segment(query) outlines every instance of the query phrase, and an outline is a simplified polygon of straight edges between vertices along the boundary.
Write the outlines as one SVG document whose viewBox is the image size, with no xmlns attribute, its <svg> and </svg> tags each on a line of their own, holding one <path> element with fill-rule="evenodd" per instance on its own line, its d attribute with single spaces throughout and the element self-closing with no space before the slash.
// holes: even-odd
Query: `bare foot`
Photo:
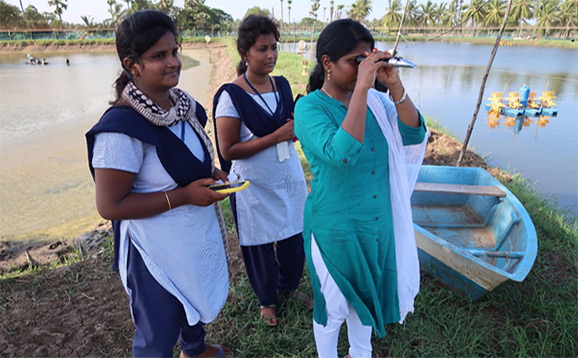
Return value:
<svg viewBox="0 0 578 358">
<path fill-rule="evenodd" d="M 232 351 L 229 347 L 222 345 L 219 346 L 215 345 L 207 345 L 205 351 L 196 356 L 202 358 L 223 357 L 227 358 L 231 356 L 232 355 Z M 183 358 L 191 358 L 183 352 L 181 350 L 180 357 Z M 224 355 L 219 355 L 219 354 L 221 350 Z"/>
</svg>

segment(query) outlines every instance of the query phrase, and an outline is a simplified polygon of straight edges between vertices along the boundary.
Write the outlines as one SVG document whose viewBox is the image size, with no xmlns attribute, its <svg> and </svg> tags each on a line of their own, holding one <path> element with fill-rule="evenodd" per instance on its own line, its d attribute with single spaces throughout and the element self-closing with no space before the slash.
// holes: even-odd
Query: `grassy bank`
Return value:
<svg viewBox="0 0 578 358">
<path fill-rule="evenodd" d="M 36 49 L 52 49 L 55 47 L 72 47 L 89 48 L 110 47 L 115 45 L 115 38 L 109 39 L 74 39 L 68 40 L 64 39 L 44 40 L 22 40 L 0 41 L 0 50 L 23 50 L 28 47 L 32 47 Z M 571 49 L 578 49 L 578 41 L 573 41 L 569 39 L 518 39 L 504 38 L 501 45 L 508 46 L 520 46 L 551 47 Z M 495 37 L 470 37 L 448 36 L 413 36 L 409 35 L 404 37 L 401 41 L 416 42 L 465 42 L 477 44 L 493 45 L 495 41 Z M 182 37 L 183 46 L 190 46 L 205 45 L 206 41 L 204 37 Z M 307 42 L 311 41 L 311 37 L 296 36 L 298 37 L 287 36 L 281 37 L 281 42 L 298 42 L 302 40 Z M 211 39 L 211 44 L 220 43 L 230 44 L 235 39 L 230 37 L 215 37 Z M 376 36 L 375 41 L 392 42 L 396 41 L 396 36 Z M 314 37 L 315 42 L 318 37 Z"/>
<path fill-rule="evenodd" d="M 37 51 L 49 50 L 51 51 L 61 49 L 69 50 L 70 49 L 95 50 L 108 49 L 114 49 L 115 45 L 115 38 L 107 38 L 105 39 L 55 39 L 33 40 L 20 40 L 0 41 L 0 51 L 24 51 L 30 49 Z M 200 47 L 207 44 L 204 37 L 187 37 L 182 39 L 182 43 L 184 47 Z M 212 43 L 218 43 L 220 39 L 213 39 Z"/>
<path fill-rule="evenodd" d="M 501 45 L 504 46 L 519 46 L 542 47 L 551 47 L 571 49 L 578 49 L 578 42 L 567 39 L 522 39 L 502 38 Z M 487 45 L 494 45 L 496 37 L 471 37 L 449 36 L 433 36 L 429 37 L 417 36 L 406 36 L 400 41 L 415 42 L 462 42 Z M 392 42 L 395 41 L 395 37 L 391 36 L 384 37 L 376 36 L 376 41 Z"/>
<path fill-rule="evenodd" d="M 578 306 L 575 301 L 578 294 L 578 223 L 539 195 L 531 183 L 521 176 L 504 173 L 497 176 L 520 200 L 534 221 L 538 235 L 539 252 L 532 271 L 522 283 L 506 282 L 477 301 L 472 301 L 455 293 L 427 274 L 422 274 L 421 289 L 416 301 L 415 313 L 408 316 L 405 323 L 388 326 L 386 338 L 380 339 L 374 337 L 375 356 L 429 356 L 438 357 L 487 356 L 574 357 L 578 355 Z M 69 310 L 81 309 L 80 316 L 88 317 L 83 308 L 112 300 L 108 290 L 119 293 L 117 297 L 125 297 L 116 275 L 109 270 L 111 248 L 109 244 L 102 253 L 88 260 L 58 269 L 31 270 L 9 277 L 0 277 L 0 313 L 3 318 L 0 324 L 0 351 L 2 351 L 2 335 L 14 341 L 20 338 L 33 342 L 34 336 L 29 324 L 19 326 L 21 312 L 14 308 L 19 301 L 32 300 L 31 310 L 38 310 L 36 321 L 42 322 L 42 328 L 56 337 L 61 328 L 57 321 L 43 320 L 44 313 L 63 307 Z M 236 357 L 311 357 L 315 355 L 311 313 L 288 298 L 280 301 L 280 326 L 272 329 L 260 322 L 257 300 L 242 269 L 233 272 L 228 302 L 215 322 L 206 326 L 209 342 L 226 344 L 232 347 Z M 130 356 L 131 328 L 129 323 L 119 328 L 107 327 L 115 338 L 112 342 L 91 341 L 83 346 L 92 345 L 91 355 L 108 356 Z M 307 77 L 302 75 L 301 58 L 297 55 L 281 53 L 275 73 L 281 73 L 289 79 L 295 93 L 304 93 Z M 346 331 L 343 327 L 339 343 L 339 357 L 347 354 Z M 222 204 L 227 217 L 228 231 L 234 235 L 234 227 L 227 201 Z M 110 321 L 130 320 L 127 303 L 122 301 L 122 313 Z M 95 285 L 95 275 L 100 280 L 107 279 L 107 290 L 91 290 Z M 308 277 L 303 277 L 300 289 L 311 295 Z M 306 160 L 301 156 L 306 176 L 311 178 Z M 58 355 L 57 350 L 41 351 L 45 356 Z M 47 292 L 58 296 L 58 301 L 48 301 Z M 230 41 L 228 51 L 238 61 Z M 102 270 L 102 273 L 86 272 L 87 268 Z M 13 293 L 19 286 L 30 291 Z M 96 327 L 84 326 L 86 330 L 99 331 Z M 428 121 L 431 127 L 440 127 Z M 234 257 L 238 265 L 239 257 Z"/>
</svg>

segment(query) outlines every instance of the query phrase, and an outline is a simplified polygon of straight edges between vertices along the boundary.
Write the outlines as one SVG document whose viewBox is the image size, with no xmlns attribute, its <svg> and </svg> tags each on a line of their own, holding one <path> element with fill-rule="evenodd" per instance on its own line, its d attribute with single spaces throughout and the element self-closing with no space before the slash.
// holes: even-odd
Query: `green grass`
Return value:
<svg viewBox="0 0 578 358">
<path fill-rule="evenodd" d="M 197 60 L 185 55 L 181 54 L 179 54 L 179 58 L 181 59 L 182 65 L 182 70 L 185 70 L 199 65 L 200 62 Z"/>
<path fill-rule="evenodd" d="M 385 339 L 372 338 L 376 356 L 405 356 L 456 357 L 486 356 L 573 357 L 578 354 L 578 306 L 576 302 L 578 291 L 577 223 L 563 212 L 551 206 L 522 176 L 515 175 L 505 185 L 520 199 L 533 219 L 537 229 L 540 249 L 536 262 L 530 274 L 522 283 L 506 282 L 477 301 L 465 298 L 444 286 L 441 282 L 427 274 L 422 275 L 420 293 L 415 302 L 415 313 L 409 315 L 404 324 L 389 325 Z M 229 300 L 216 322 L 207 326 L 211 342 L 223 342 L 233 347 L 237 357 L 305 357 L 315 355 L 314 339 L 312 332 L 311 313 L 298 305 L 280 303 L 280 325 L 276 328 L 267 327 L 259 321 L 256 298 L 243 275 L 231 288 Z M 345 328 L 343 326 L 339 343 L 339 356 L 347 355 Z M 299 290 L 312 294 L 306 271 Z M 304 172 L 309 170 L 305 162 Z"/>
</svg>

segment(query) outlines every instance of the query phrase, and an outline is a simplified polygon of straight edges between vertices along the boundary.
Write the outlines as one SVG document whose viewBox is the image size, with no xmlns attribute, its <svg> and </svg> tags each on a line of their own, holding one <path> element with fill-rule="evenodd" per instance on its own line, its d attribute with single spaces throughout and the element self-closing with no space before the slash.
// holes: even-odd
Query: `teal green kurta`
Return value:
<svg viewBox="0 0 578 358">
<path fill-rule="evenodd" d="M 314 292 L 314 320 L 324 326 L 327 320 L 325 303 L 311 258 L 311 232 L 314 236 L 329 272 L 346 298 L 352 305 L 364 325 L 373 326 L 379 336 L 385 336 L 385 324 L 400 321 L 397 287 L 394 235 L 389 180 L 388 145 L 371 110 L 367 109 L 365 138 L 363 145 L 340 127 L 348 110 L 343 104 L 317 90 L 298 101 L 295 111 L 295 132 L 309 163 L 313 176 L 310 193 L 305 206 L 303 236 L 305 241 L 305 250 Z M 421 117 L 422 126 L 415 128 L 409 127 L 398 121 L 404 145 L 421 143 L 425 135 L 425 126 Z M 388 112 L 397 115 L 392 107 Z"/>
</svg>

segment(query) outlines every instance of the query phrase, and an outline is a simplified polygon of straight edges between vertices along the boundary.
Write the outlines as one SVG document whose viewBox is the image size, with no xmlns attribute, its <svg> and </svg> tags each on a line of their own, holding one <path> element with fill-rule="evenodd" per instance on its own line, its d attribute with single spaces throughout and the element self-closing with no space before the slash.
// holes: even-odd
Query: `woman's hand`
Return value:
<svg viewBox="0 0 578 358">
<path fill-rule="evenodd" d="M 377 80 L 388 87 L 390 89 L 397 87 L 403 86 L 400 79 L 397 69 L 392 66 L 389 63 L 385 62 L 386 65 L 378 69 L 377 74 Z M 389 59 L 389 58 L 393 57 L 389 52 L 385 51 L 383 54 L 383 58 Z"/>
<path fill-rule="evenodd" d="M 274 132 L 278 139 L 278 143 L 281 142 L 291 140 L 295 138 L 294 129 L 294 120 L 292 119 L 287 119 L 287 121 L 284 125 L 279 128 Z"/>
<path fill-rule="evenodd" d="M 377 76 L 380 71 L 388 66 L 392 68 L 387 62 L 379 61 L 380 59 L 387 58 L 385 53 L 381 52 L 374 48 L 371 53 L 367 52 L 363 54 L 367 57 L 359 63 L 358 67 L 356 87 L 357 89 L 359 87 L 367 90 L 373 86 Z"/>
<path fill-rule="evenodd" d="M 213 204 L 214 202 L 222 200 L 226 198 L 229 194 L 222 194 L 208 188 L 209 185 L 216 184 L 216 180 L 209 178 L 204 178 L 192 182 L 182 189 L 184 201 L 188 204 L 199 206 L 207 206 Z"/>
<path fill-rule="evenodd" d="M 228 176 L 226 172 L 222 170 L 215 168 L 214 167 L 213 175 L 213 179 L 217 180 L 215 181 L 229 182 Z"/>
</svg>

